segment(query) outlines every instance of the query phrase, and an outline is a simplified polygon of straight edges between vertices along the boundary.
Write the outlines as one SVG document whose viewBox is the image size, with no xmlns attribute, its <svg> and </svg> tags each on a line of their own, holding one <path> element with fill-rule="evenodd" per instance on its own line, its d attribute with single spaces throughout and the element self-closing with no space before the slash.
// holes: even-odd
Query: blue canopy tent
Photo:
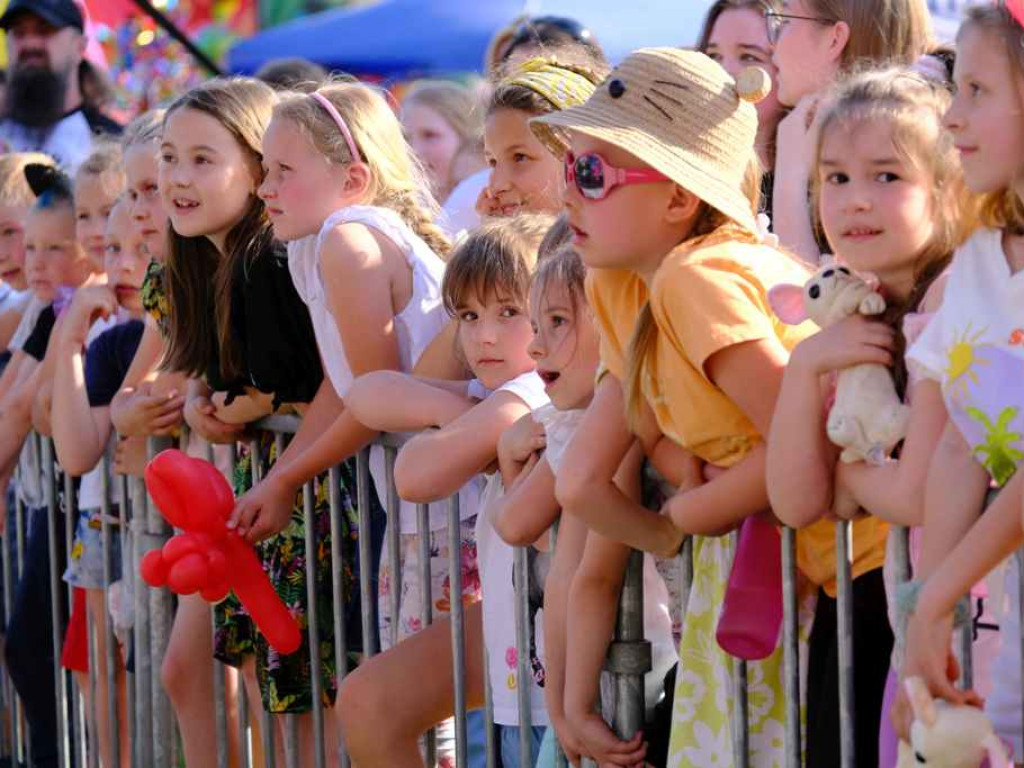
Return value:
<svg viewBox="0 0 1024 768">
<path fill-rule="evenodd" d="M 332 68 L 389 78 L 480 70 L 490 37 L 519 14 L 569 16 L 589 26 L 614 62 L 635 48 L 653 45 L 688 45 L 694 42 L 703 15 L 711 0 L 646 0 L 641 13 L 617 0 L 534 0 L 524 4 L 523 0 L 382 0 L 372 5 L 321 12 L 257 34 L 235 45 L 229 53 L 228 66 L 234 72 L 251 73 L 268 60 L 279 57 L 302 56 Z"/>
</svg>

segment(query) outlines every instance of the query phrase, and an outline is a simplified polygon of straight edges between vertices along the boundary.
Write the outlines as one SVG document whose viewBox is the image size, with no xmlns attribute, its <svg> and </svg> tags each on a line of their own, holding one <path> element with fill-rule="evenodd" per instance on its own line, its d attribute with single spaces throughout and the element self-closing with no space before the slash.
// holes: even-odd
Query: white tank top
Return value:
<svg viewBox="0 0 1024 768">
<path fill-rule="evenodd" d="M 441 299 L 441 284 L 446 264 L 403 220 L 397 213 L 387 208 L 370 206 L 350 206 L 337 211 L 327 218 L 319 233 L 288 243 L 288 261 L 293 282 L 299 295 L 308 306 L 318 346 L 328 375 L 338 395 L 344 400 L 354 380 L 339 331 L 326 297 L 320 265 L 322 243 L 327 234 L 337 226 L 348 223 L 359 223 L 376 231 L 392 242 L 403 254 L 411 268 L 413 281 L 411 298 L 401 312 L 395 316 L 401 371 L 411 373 L 420 356 L 449 320 Z M 384 450 L 375 446 L 371 451 L 370 468 L 382 505 L 387 498 Z M 478 493 L 474 483 L 472 488 L 460 493 L 460 517 L 464 520 L 476 515 Z M 401 533 L 416 533 L 416 505 L 402 501 L 401 506 Z M 430 528 L 435 529 L 446 527 L 447 506 L 444 502 L 430 505 Z"/>
</svg>

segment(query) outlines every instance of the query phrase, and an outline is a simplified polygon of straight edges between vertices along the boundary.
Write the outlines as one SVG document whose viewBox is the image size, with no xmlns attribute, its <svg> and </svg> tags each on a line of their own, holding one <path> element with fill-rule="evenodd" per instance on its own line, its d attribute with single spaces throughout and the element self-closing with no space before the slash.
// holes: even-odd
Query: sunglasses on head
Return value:
<svg viewBox="0 0 1024 768">
<path fill-rule="evenodd" d="M 567 184 L 575 184 L 576 188 L 583 197 L 590 200 L 601 200 L 608 196 L 615 187 L 624 185 L 652 183 L 670 180 L 667 176 L 653 169 L 623 169 L 612 166 L 597 153 L 587 153 L 577 156 L 570 152 L 566 155 L 565 168 L 565 179 Z"/>
</svg>

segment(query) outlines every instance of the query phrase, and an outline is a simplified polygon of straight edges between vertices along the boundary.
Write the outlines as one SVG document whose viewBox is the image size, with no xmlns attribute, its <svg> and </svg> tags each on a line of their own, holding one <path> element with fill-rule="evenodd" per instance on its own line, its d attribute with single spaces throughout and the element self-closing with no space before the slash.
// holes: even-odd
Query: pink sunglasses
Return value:
<svg viewBox="0 0 1024 768">
<path fill-rule="evenodd" d="M 565 179 L 567 184 L 574 184 L 581 195 L 590 200 L 603 200 L 615 187 L 623 185 L 651 183 L 670 180 L 667 176 L 653 169 L 634 170 L 613 167 L 597 153 L 587 153 L 577 157 L 570 151 L 565 160 Z"/>
</svg>

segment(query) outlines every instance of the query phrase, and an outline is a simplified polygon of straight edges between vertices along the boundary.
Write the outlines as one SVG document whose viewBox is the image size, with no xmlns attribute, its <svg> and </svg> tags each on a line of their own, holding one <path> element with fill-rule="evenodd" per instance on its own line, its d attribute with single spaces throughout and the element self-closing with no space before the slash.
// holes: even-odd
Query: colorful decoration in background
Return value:
<svg viewBox="0 0 1024 768">
<path fill-rule="evenodd" d="M 1021 26 L 1024 26 L 1024 0 L 1006 0 L 1006 4 L 1008 9 Z"/>
<path fill-rule="evenodd" d="M 113 108 L 119 118 L 128 119 L 148 109 L 163 105 L 208 77 L 209 73 L 202 69 L 181 45 L 174 41 L 130 0 L 86 0 L 93 22 L 93 32 L 110 63 L 109 73 L 117 92 L 117 103 Z M 257 0 L 151 0 L 153 6 L 176 24 L 214 61 L 222 62 L 229 48 L 237 39 L 255 33 L 258 20 Z"/>
<path fill-rule="evenodd" d="M 358 4 L 363 5 L 367 4 L 368 0 L 259 0 L 259 21 L 262 29 L 267 29 L 299 17 L 305 16 L 326 10 L 339 8 Z"/>
</svg>

